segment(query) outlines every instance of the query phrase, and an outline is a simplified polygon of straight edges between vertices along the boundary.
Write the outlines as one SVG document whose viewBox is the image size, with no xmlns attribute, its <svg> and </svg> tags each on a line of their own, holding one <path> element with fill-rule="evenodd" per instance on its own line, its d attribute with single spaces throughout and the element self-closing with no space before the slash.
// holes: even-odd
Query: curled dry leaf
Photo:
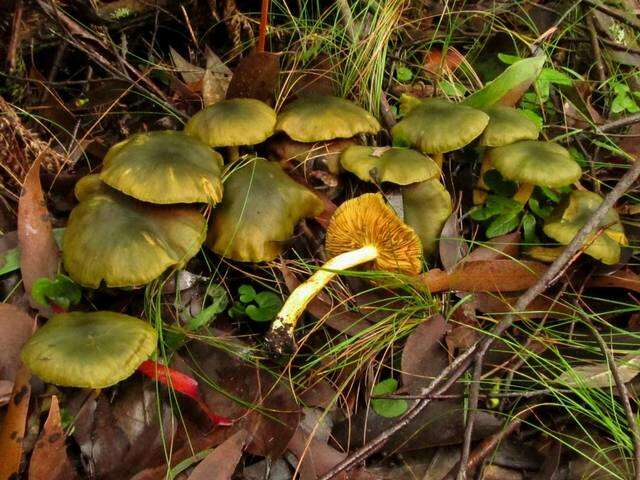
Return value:
<svg viewBox="0 0 640 480">
<path fill-rule="evenodd" d="M 484 292 L 508 292 L 525 290 L 534 284 L 547 268 L 544 264 L 532 261 L 514 260 L 501 260 L 466 262 L 461 264 L 453 271 L 449 273 L 439 269 L 432 269 L 421 275 L 421 282 L 433 293 L 445 291 Z"/>
<path fill-rule="evenodd" d="M 31 375 L 27 367 L 22 363 L 15 377 L 13 390 L 5 416 L 0 431 L 0 479 L 7 479 L 20 478 L 20 468 L 23 451 L 23 441 L 26 425 L 26 420 L 28 412 L 31 393 L 30 379 Z"/>
<path fill-rule="evenodd" d="M 237 465 L 241 458 L 243 450 L 249 434 L 244 430 L 239 430 L 210 453 L 195 468 L 188 478 L 190 480 L 231 480 Z"/>
<path fill-rule="evenodd" d="M 25 291 L 30 294 L 33 283 L 39 278 L 44 277 L 53 279 L 58 267 L 58 251 L 53 234 L 53 230 L 40 181 L 40 160 L 36 159 L 25 178 L 18 208 L 18 236 L 21 253 L 21 270 Z M 35 308 L 41 307 L 30 297 L 30 305 Z"/>
<path fill-rule="evenodd" d="M 73 480 L 79 477 L 70 461 L 66 451 L 65 434 L 61 424 L 61 419 L 58 398 L 54 395 L 51 399 L 51 404 L 48 416 L 43 429 L 36 444 L 30 460 L 29 469 L 29 480 Z"/>
</svg>

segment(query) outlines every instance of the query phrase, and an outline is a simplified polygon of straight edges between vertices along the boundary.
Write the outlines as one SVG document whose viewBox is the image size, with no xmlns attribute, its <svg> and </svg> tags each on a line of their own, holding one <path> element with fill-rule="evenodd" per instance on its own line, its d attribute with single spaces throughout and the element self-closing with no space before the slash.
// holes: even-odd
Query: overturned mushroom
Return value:
<svg viewBox="0 0 640 480">
<path fill-rule="evenodd" d="M 225 195 L 220 205 L 214 210 L 212 221 L 207 240 L 207 244 L 214 252 L 237 261 L 250 262 L 270 261 L 277 257 L 286 246 L 285 242 L 292 237 L 296 224 L 302 219 L 319 215 L 324 209 L 322 201 L 310 190 L 291 179 L 277 163 L 260 158 L 255 158 L 249 163 L 234 171 L 225 182 Z"/>
<path fill-rule="evenodd" d="M 276 122 L 276 114 L 272 108 L 259 100 L 247 98 L 234 98 L 220 101 L 204 109 L 196 114 L 190 119 L 185 127 L 185 133 L 205 143 L 211 147 L 229 147 L 230 161 L 236 160 L 238 156 L 238 147 L 243 146 L 255 145 L 261 143 L 273 135 Z"/>
<path fill-rule="evenodd" d="M 488 153 L 489 161 L 501 174 L 505 178 L 519 183 L 520 187 L 514 198 L 516 200 L 523 204 L 527 202 L 535 186 L 554 188 L 570 185 L 578 180 L 582 173 L 581 168 L 565 148 L 556 143 L 531 140 L 526 140 L 491 149 Z"/>
<path fill-rule="evenodd" d="M 342 203 L 335 212 L 328 227 L 325 247 L 328 255 L 332 257 L 306 281 L 298 286 L 290 295 L 273 323 L 267 339 L 275 351 L 280 353 L 290 350 L 293 344 L 293 333 L 298 319 L 308 304 L 324 287 L 333 277 L 341 272 L 363 264 L 368 264 L 375 270 L 389 271 L 410 275 L 417 275 L 421 270 L 422 247 L 418 236 L 414 230 L 402 222 L 385 202 L 381 194 L 365 194 Z"/>
<path fill-rule="evenodd" d="M 76 196 L 80 202 L 71 213 L 63 240 L 62 256 L 65 269 L 76 282 L 85 287 L 98 288 L 102 282 L 111 287 L 125 287 L 142 285 L 158 277 L 168 268 L 182 266 L 199 251 L 206 235 L 206 220 L 197 210 L 185 207 L 155 205 L 139 202 L 113 189 L 100 181 L 97 175 L 90 175 L 81 179 L 76 186 Z"/>
<path fill-rule="evenodd" d="M 453 103 L 443 99 L 434 98 L 410 103 L 409 110 L 405 117 L 392 128 L 392 133 L 394 145 L 401 146 L 411 146 L 426 154 L 431 155 L 438 165 L 442 166 L 443 154 L 463 147 L 470 143 L 482 134 L 489 121 L 488 115 L 482 111 L 460 104 Z"/>
<path fill-rule="evenodd" d="M 88 312 L 75 312 L 55 315 L 31 337 L 24 347 L 21 354 L 22 359 L 32 372 L 46 382 L 56 385 L 83 388 L 103 388 L 117 383 L 133 374 L 137 367 L 153 353 L 156 347 L 157 335 L 153 327 L 148 323 L 130 316 L 108 311 Z"/>
<path fill-rule="evenodd" d="M 406 185 L 431 179 L 439 175 L 440 170 L 437 164 L 430 158 L 414 150 L 405 148 L 389 147 L 378 148 L 365 146 L 351 146 L 342 152 L 340 159 L 342 167 L 364 181 L 375 183 L 389 182 L 399 185 Z"/>
<path fill-rule="evenodd" d="M 584 225 L 603 201 L 602 197 L 593 192 L 576 190 L 571 193 L 556 209 L 546 221 L 543 230 L 546 235 L 564 245 L 568 245 L 573 238 Z M 598 231 L 591 235 L 589 239 L 585 241 L 584 253 L 608 265 L 619 263 L 621 251 L 620 245 L 629 245 L 617 212 L 612 208 L 607 213 L 599 225 L 602 230 Z"/>
<path fill-rule="evenodd" d="M 222 157 L 203 143 L 180 132 L 170 131 L 153 132 L 136 134 L 110 148 L 105 158 L 100 178 L 103 182 L 127 195 L 142 201 L 159 204 L 192 203 L 218 203 L 222 197 Z"/>
</svg>

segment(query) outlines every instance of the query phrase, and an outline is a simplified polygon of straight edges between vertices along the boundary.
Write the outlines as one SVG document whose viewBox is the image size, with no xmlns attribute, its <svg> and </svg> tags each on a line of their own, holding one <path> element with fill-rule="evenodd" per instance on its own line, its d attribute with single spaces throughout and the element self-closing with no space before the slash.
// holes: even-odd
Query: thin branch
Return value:
<svg viewBox="0 0 640 480">
<path fill-rule="evenodd" d="M 578 252 L 593 231 L 597 229 L 607 213 L 632 184 L 640 175 L 640 161 L 635 161 L 631 167 L 620 179 L 614 188 L 607 194 L 602 203 L 556 260 L 551 265 L 535 284 L 526 291 L 515 304 L 513 312 L 523 312 L 534 299 L 557 281 L 559 275 Z M 493 343 L 494 339 L 498 338 L 510 327 L 517 317 L 516 313 L 510 313 L 493 329 L 489 336 L 478 341 L 460 355 L 432 381 L 433 382 L 420 393 L 423 395 L 442 394 L 462 376 L 472 362 L 474 355 L 483 356 Z M 433 400 L 429 398 L 424 398 L 413 405 L 399 421 L 373 439 L 337 465 L 327 473 L 319 480 L 330 480 L 340 473 L 362 462 L 384 445 L 391 436 L 405 427 Z"/>
<path fill-rule="evenodd" d="M 619 10 L 609 7 L 596 0 L 586 0 L 584 1 L 595 9 L 600 11 L 605 14 L 623 23 L 634 29 L 640 29 L 640 22 L 634 18 L 630 16 L 628 17 L 624 15 L 624 13 Z"/>
<path fill-rule="evenodd" d="M 23 7 L 23 0 L 16 0 L 15 5 L 12 23 L 10 40 L 7 48 L 6 63 L 8 72 L 12 74 L 16 66 L 16 53 L 20 38 L 20 30 L 22 21 Z"/>
<path fill-rule="evenodd" d="M 266 43 L 266 33 L 268 22 L 269 8 L 270 0 L 262 0 L 261 7 L 261 13 L 259 29 L 259 34 L 257 48 L 257 52 L 261 53 L 265 51 Z"/>
<path fill-rule="evenodd" d="M 594 54 L 598 76 L 599 82 L 605 82 L 607 78 L 601 51 L 598 36 L 595 27 L 593 17 L 593 13 L 589 12 L 586 17 L 586 22 L 590 37 L 592 48 Z"/>
</svg>

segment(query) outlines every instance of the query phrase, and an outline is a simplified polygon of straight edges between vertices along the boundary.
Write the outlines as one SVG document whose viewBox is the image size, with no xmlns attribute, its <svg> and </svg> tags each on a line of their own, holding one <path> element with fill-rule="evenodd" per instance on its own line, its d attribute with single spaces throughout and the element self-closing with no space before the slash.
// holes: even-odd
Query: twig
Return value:
<svg viewBox="0 0 640 480">
<path fill-rule="evenodd" d="M 636 29 L 640 29 L 640 22 L 624 15 L 623 13 L 616 9 L 611 8 L 595 0 L 585 0 L 585 4 L 586 3 L 592 6 L 592 7 L 621 22 L 624 23 L 630 27 Z"/>
<path fill-rule="evenodd" d="M 257 52 L 261 53 L 265 51 L 266 43 L 266 32 L 268 23 L 269 7 L 269 0 L 262 0 L 261 7 L 261 15 L 259 29 L 259 35 L 257 47 Z"/>
<path fill-rule="evenodd" d="M 11 30 L 11 35 L 7 49 L 7 54 L 6 61 L 7 69 L 11 74 L 15 70 L 16 64 L 16 53 L 19 41 L 19 37 L 23 11 L 23 0 L 16 0 Z"/>
<path fill-rule="evenodd" d="M 628 424 L 633 437 L 634 453 L 635 480 L 640 480 L 640 433 L 636 419 L 631 407 L 629 399 L 629 392 L 621 376 L 617 365 L 613 356 L 604 339 L 590 320 L 586 315 L 581 315 L 583 319 L 594 335 L 602 351 L 606 358 L 608 365 L 617 387 L 625 412 Z"/>
<path fill-rule="evenodd" d="M 596 65 L 598 76 L 599 82 L 605 82 L 607 77 L 602 57 L 599 41 L 595 27 L 593 19 L 593 13 L 589 12 L 586 16 L 586 21 L 591 41 L 592 49 L 595 57 Z"/>
<path fill-rule="evenodd" d="M 601 125 L 595 125 L 593 128 L 594 130 L 605 133 L 615 129 L 628 126 L 633 124 L 640 123 L 640 113 L 636 113 Z"/>
<path fill-rule="evenodd" d="M 607 194 L 602 203 L 560 255 L 550 266 L 537 282 L 524 293 L 515 304 L 513 312 L 523 312 L 531 302 L 553 284 L 558 279 L 557 275 L 563 271 L 565 267 L 582 247 L 583 243 L 598 226 L 610 209 L 640 175 L 640 161 L 635 161 L 631 167 L 620 179 L 614 188 Z M 483 356 L 496 338 L 500 337 L 512 324 L 516 318 L 516 313 L 510 313 L 492 330 L 488 336 L 478 341 L 460 355 L 432 381 L 433 382 L 420 393 L 423 395 L 440 394 L 447 390 L 467 369 L 471 363 L 474 355 Z M 399 421 L 366 444 L 322 476 L 320 480 L 330 480 L 343 471 L 363 461 L 378 450 L 390 437 L 411 422 L 432 400 L 428 398 L 424 398 L 412 406 Z M 472 389 L 477 387 L 473 384 Z"/>
<path fill-rule="evenodd" d="M 519 399 L 532 398 L 538 396 L 551 395 L 556 393 L 569 394 L 573 392 L 573 390 L 567 389 L 545 389 L 522 391 L 518 391 L 497 393 L 481 394 L 478 398 L 485 399 L 507 399 L 514 398 Z M 388 395 L 373 396 L 370 398 L 381 399 L 393 399 L 416 400 L 427 398 L 434 400 L 450 400 L 468 398 L 468 394 L 451 394 L 429 395 L 428 396 L 420 395 L 388 394 Z"/>
<path fill-rule="evenodd" d="M 537 405 L 532 405 L 522 410 L 511 417 L 507 424 L 502 427 L 499 431 L 483 440 L 474 450 L 468 458 L 465 468 L 460 468 L 463 464 L 461 459 L 447 474 L 442 480 L 454 480 L 457 471 L 474 471 L 480 464 L 503 440 L 520 427 L 523 422 L 527 418 L 533 413 L 534 409 Z"/>
</svg>

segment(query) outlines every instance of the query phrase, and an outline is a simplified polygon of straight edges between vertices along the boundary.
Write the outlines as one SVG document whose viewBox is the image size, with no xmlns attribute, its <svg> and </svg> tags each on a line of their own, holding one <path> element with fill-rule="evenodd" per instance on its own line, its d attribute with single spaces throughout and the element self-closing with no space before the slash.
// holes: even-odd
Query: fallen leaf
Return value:
<svg viewBox="0 0 640 480">
<path fill-rule="evenodd" d="M 0 380 L 13 381 L 20 364 L 20 352 L 24 344 L 32 334 L 35 328 L 35 320 L 13 304 L 0 304 Z"/>
<path fill-rule="evenodd" d="M 465 99 L 463 103 L 469 106 L 477 108 L 485 108 L 497 104 L 511 106 L 515 105 L 538 77 L 546 60 L 546 56 L 542 55 L 517 61 L 511 65 L 497 77 L 482 88 Z"/>
<path fill-rule="evenodd" d="M 444 74 L 451 74 L 457 69 L 464 60 L 464 56 L 459 51 L 452 47 L 447 47 L 445 56 L 442 54 L 442 50 L 439 48 L 433 48 L 426 52 L 423 64 L 425 71 L 433 78 L 439 78 Z"/>
<path fill-rule="evenodd" d="M 615 384 L 609 364 L 607 362 L 593 365 L 585 365 L 577 366 L 557 377 L 555 381 L 564 385 L 573 386 L 595 388 L 608 388 L 616 385 Z M 621 358 L 616 360 L 616 365 L 622 381 L 626 383 L 630 381 L 640 373 L 640 353 L 630 353 Z"/>
<path fill-rule="evenodd" d="M 447 329 L 447 323 L 442 315 L 436 314 L 422 322 L 408 337 L 402 352 L 401 367 L 402 389 L 414 394 L 427 384 L 448 365 L 447 357 L 440 344 Z"/>
<path fill-rule="evenodd" d="M 34 301 L 30 294 L 33 283 L 39 278 L 43 277 L 53 279 L 58 268 L 58 249 L 55 242 L 52 226 L 40 182 L 40 160 L 36 159 L 25 178 L 18 208 L 18 236 L 21 253 L 21 271 L 25 290 L 29 295 L 30 303 L 33 308 L 43 308 Z"/>
<path fill-rule="evenodd" d="M 20 468 L 23 451 L 23 440 L 25 433 L 27 416 L 29 407 L 31 392 L 30 382 L 31 374 L 26 365 L 22 364 L 16 375 L 12 395 L 0 431 L 0 479 L 7 479 L 20 478 Z"/>
<path fill-rule="evenodd" d="M 570 307 L 561 302 L 557 301 L 550 297 L 540 295 L 530 303 L 525 312 L 520 312 L 519 316 L 525 318 L 533 319 L 540 318 L 551 315 L 554 319 L 563 316 L 572 316 L 574 313 Z M 474 295 L 475 306 L 480 312 L 488 314 L 499 314 L 503 313 L 514 312 L 514 307 L 520 297 L 499 296 L 494 294 L 477 292 Z"/>
<path fill-rule="evenodd" d="M 187 479 L 192 480 L 230 480 L 242 455 L 243 449 L 247 440 L 248 434 L 245 430 L 240 430 L 208 454 L 206 458 L 199 463 Z"/>
<path fill-rule="evenodd" d="M 204 69 L 193 64 L 180 55 L 177 51 L 170 47 L 170 55 L 176 69 L 181 75 L 185 83 L 190 84 L 199 82 L 202 78 L 204 74 Z"/>
<path fill-rule="evenodd" d="M 466 254 L 468 250 L 467 243 L 463 237 L 460 227 L 461 222 L 460 217 L 460 209 L 456 208 L 444 225 L 440 235 L 439 250 L 440 260 L 446 271 L 451 271 Z"/>
<path fill-rule="evenodd" d="M 610 275 L 593 276 L 587 283 L 587 288 L 622 288 L 640 293 L 640 276 L 628 269 L 620 270 Z"/>
<path fill-rule="evenodd" d="M 507 259 L 501 260 L 465 262 L 460 265 L 453 271 L 449 273 L 439 269 L 432 269 L 422 274 L 421 279 L 422 284 L 428 288 L 431 293 L 446 291 L 481 292 L 508 292 L 525 290 L 534 284 L 546 270 L 547 266 L 539 262 Z"/>
<path fill-rule="evenodd" d="M 61 419 L 58 398 L 52 395 L 51 402 L 48 416 L 43 429 L 36 444 L 29 463 L 29 480 L 72 480 L 78 478 L 78 475 L 70 461 L 66 450 L 65 433 L 61 425 Z"/>
<path fill-rule="evenodd" d="M 242 59 L 236 67 L 227 91 L 226 98 L 254 98 L 269 103 L 273 101 L 280 72 L 278 56 L 274 54 L 266 52 L 253 52 L 246 57 Z"/>
<path fill-rule="evenodd" d="M 202 78 L 202 92 L 203 102 L 206 107 L 214 104 L 225 98 L 226 92 L 229 82 L 227 79 L 214 76 L 209 70 L 206 70 Z"/>
<path fill-rule="evenodd" d="M 519 252 L 521 235 L 518 231 L 496 237 L 482 244 L 462 260 L 463 262 L 486 261 L 503 259 L 516 257 Z"/>
<path fill-rule="evenodd" d="M 346 454 L 339 451 L 323 442 L 318 440 L 300 427 L 296 431 L 288 444 L 287 449 L 297 457 L 299 462 L 297 467 L 301 480 L 314 480 L 326 473 L 332 468 L 346 458 Z M 344 478 L 343 474 L 337 478 Z"/>
</svg>

